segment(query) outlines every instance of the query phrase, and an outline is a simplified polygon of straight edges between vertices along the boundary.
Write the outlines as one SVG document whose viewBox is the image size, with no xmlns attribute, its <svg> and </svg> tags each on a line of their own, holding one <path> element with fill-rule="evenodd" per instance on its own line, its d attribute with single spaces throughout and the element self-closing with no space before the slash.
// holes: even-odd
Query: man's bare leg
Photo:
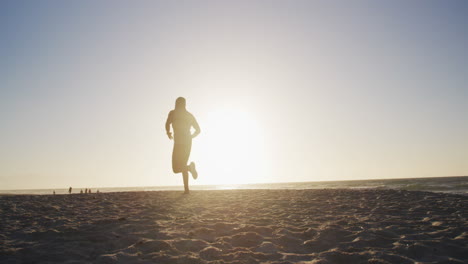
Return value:
<svg viewBox="0 0 468 264">
<path fill-rule="evenodd" d="M 184 186 L 184 194 L 188 194 L 189 193 L 188 180 L 189 180 L 188 177 L 188 172 L 187 170 L 183 172 L 182 171 Z"/>
<path fill-rule="evenodd" d="M 195 164 L 194 162 L 191 162 L 188 167 L 188 169 L 192 175 L 193 179 L 197 179 L 198 175 L 198 173 L 196 169 Z"/>
</svg>

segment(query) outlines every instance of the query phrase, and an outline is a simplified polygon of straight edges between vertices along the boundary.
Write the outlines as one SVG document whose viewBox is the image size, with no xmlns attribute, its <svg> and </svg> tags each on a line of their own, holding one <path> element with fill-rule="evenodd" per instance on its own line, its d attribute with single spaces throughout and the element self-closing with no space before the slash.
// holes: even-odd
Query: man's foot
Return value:
<svg viewBox="0 0 468 264">
<path fill-rule="evenodd" d="M 190 191 L 186 190 L 185 189 L 184 194 L 189 194 L 189 192 Z"/>
<path fill-rule="evenodd" d="M 195 163 L 193 162 L 192 161 L 189 165 L 189 170 L 192 175 L 193 179 L 197 179 L 198 178 L 198 174 L 196 170 Z"/>
</svg>

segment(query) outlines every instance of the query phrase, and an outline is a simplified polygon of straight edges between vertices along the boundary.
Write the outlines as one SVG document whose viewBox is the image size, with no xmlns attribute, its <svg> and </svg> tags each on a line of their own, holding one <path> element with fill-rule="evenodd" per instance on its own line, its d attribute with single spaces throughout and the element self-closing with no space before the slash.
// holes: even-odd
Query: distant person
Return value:
<svg viewBox="0 0 468 264">
<path fill-rule="evenodd" d="M 55 189 L 53 192 L 53 195 L 56 195 Z"/>
<path fill-rule="evenodd" d="M 88 189 L 86 187 L 85 189 L 85 194 L 89 193 L 88 192 Z"/>
<path fill-rule="evenodd" d="M 73 193 L 72 192 L 72 187 L 69 187 L 69 194 Z"/>
<path fill-rule="evenodd" d="M 180 96 L 176 101 L 174 110 L 170 111 L 165 126 L 167 134 L 170 140 L 174 139 L 174 144 L 172 156 L 172 168 L 174 173 L 182 173 L 184 185 L 185 194 L 189 194 L 188 177 L 188 172 L 190 172 L 193 178 L 197 180 L 198 174 L 194 162 L 191 162 L 188 166 L 187 163 L 190 155 L 192 143 L 192 139 L 200 133 L 200 128 L 194 116 L 186 110 L 186 99 Z M 170 130 L 171 124 L 174 135 L 173 137 Z M 191 131 L 192 126 L 195 130 L 192 135 Z"/>
<path fill-rule="evenodd" d="M 91 188 L 90 190 L 89 188 L 88 193 L 92 193 Z"/>
<path fill-rule="evenodd" d="M 83 190 L 81 188 L 80 193 L 81 194 L 83 194 Z"/>
</svg>

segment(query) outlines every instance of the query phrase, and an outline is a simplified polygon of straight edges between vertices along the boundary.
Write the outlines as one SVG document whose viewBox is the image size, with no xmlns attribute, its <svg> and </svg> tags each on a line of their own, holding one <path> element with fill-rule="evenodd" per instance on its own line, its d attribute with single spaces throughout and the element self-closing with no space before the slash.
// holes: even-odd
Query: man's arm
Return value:
<svg viewBox="0 0 468 264">
<path fill-rule="evenodd" d="M 192 138 L 196 137 L 199 133 L 200 135 L 200 128 L 198 123 L 196 119 L 195 118 L 194 116 L 193 118 L 193 122 L 192 126 L 194 127 L 195 131 L 192 135 Z"/>
<path fill-rule="evenodd" d="M 172 140 L 173 138 L 172 133 L 170 131 L 170 126 L 172 123 L 172 111 L 170 111 L 165 125 L 166 132 L 168 137 Z"/>
</svg>

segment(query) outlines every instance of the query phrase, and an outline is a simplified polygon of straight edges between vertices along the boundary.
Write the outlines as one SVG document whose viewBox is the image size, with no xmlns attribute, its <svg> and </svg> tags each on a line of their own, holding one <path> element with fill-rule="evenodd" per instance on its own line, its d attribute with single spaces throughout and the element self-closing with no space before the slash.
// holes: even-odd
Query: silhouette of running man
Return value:
<svg viewBox="0 0 468 264">
<path fill-rule="evenodd" d="M 184 185 L 184 194 L 189 194 L 188 179 L 188 172 L 192 173 L 192 178 L 197 179 L 198 175 L 194 162 L 191 162 L 189 166 L 187 163 L 190 155 L 192 143 L 192 138 L 196 137 L 200 132 L 200 128 L 194 116 L 186 110 L 186 99 L 180 96 L 176 101 L 174 110 L 170 111 L 165 126 L 167 134 L 170 140 L 174 139 L 174 144 L 172 156 L 172 168 L 174 173 L 182 173 Z M 174 134 L 174 138 L 170 130 L 170 129 L 171 123 Z M 193 134 L 192 134 L 191 130 L 192 126 L 195 130 Z"/>
</svg>

